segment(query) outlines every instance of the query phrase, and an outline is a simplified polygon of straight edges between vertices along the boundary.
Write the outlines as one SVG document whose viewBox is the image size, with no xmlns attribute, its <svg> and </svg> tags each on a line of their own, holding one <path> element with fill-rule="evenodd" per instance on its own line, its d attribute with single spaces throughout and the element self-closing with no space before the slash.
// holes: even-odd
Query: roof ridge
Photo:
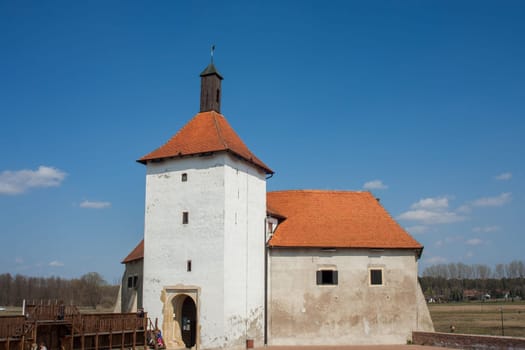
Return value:
<svg viewBox="0 0 525 350">
<path fill-rule="evenodd" d="M 270 191 L 267 193 L 289 193 L 293 192 L 300 193 L 344 193 L 350 194 L 351 193 L 363 193 L 361 194 L 371 193 L 370 191 L 362 190 L 333 190 L 311 189 L 291 189 L 289 190 L 282 190 Z"/>
<path fill-rule="evenodd" d="M 218 134 L 220 140 L 223 145 L 226 149 L 230 149 L 227 142 L 223 136 L 222 133 L 222 131 L 219 124 L 217 120 L 216 112 L 214 111 L 212 111 L 212 116 L 216 130 Z"/>
</svg>

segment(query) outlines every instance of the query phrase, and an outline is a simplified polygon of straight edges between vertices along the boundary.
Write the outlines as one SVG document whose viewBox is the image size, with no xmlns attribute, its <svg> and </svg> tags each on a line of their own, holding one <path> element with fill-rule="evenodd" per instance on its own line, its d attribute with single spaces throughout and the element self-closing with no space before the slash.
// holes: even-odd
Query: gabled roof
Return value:
<svg viewBox="0 0 525 350">
<path fill-rule="evenodd" d="M 137 260 L 143 259 L 144 255 L 144 240 L 141 240 L 138 245 L 134 248 L 132 252 L 128 254 L 124 260 L 120 263 L 124 264 Z"/>
<path fill-rule="evenodd" d="M 229 124 L 224 116 L 214 111 L 208 111 L 199 113 L 165 144 L 152 152 L 139 159 L 138 162 L 145 164 L 149 161 L 167 158 L 196 155 L 223 151 L 230 152 L 251 163 L 259 167 L 268 174 L 273 174 L 272 170 L 251 152 Z"/>
<path fill-rule="evenodd" d="M 267 206 L 275 212 L 287 218 L 278 225 L 268 244 L 273 247 L 286 247 L 371 248 L 381 249 L 388 248 L 396 248 L 420 250 L 424 247 L 412 237 L 395 221 L 370 192 L 332 191 L 300 190 L 271 192 L 267 194 Z"/>
<path fill-rule="evenodd" d="M 267 194 L 267 213 L 279 219 L 280 223 L 269 242 L 271 247 L 306 247 L 329 248 L 361 248 L 384 249 L 415 249 L 421 253 L 423 247 L 395 221 L 370 192 L 301 190 L 271 192 Z M 143 239 L 135 248 L 121 263 L 126 263 L 143 258 L 144 250 Z"/>
</svg>

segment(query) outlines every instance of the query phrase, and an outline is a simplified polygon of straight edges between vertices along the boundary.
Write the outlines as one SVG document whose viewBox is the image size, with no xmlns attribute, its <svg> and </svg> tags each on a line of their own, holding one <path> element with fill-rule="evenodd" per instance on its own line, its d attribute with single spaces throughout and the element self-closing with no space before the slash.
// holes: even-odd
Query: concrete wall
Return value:
<svg viewBox="0 0 525 350">
<path fill-rule="evenodd" d="M 269 345 L 312 345 L 367 344 L 404 344 L 411 338 L 413 330 L 429 330 L 432 324 L 427 312 L 422 314 L 418 299 L 419 287 L 417 279 L 417 262 L 414 250 L 392 250 L 376 251 L 364 249 L 346 249 L 328 250 L 300 248 L 291 249 L 279 248 L 271 248 L 269 266 L 270 279 L 269 296 Z M 338 272 L 338 285 L 316 285 L 316 270 L 335 268 Z M 369 268 L 383 269 L 383 286 L 370 285 Z"/>
<path fill-rule="evenodd" d="M 171 329 L 176 326 L 173 302 L 177 296 L 185 292 L 196 301 L 198 318 L 198 344 L 202 349 L 221 348 L 245 348 L 246 337 L 255 338 L 260 346 L 263 322 L 261 318 L 264 301 L 264 221 L 266 209 L 266 190 L 265 175 L 254 167 L 226 153 L 219 153 L 211 156 L 185 158 L 147 164 L 146 183 L 144 282 L 144 307 L 152 319 L 158 318 L 166 336 L 168 345 L 181 345 L 177 339 L 169 339 L 170 334 L 176 338 L 177 332 Z M 189 221 L 186 225 L 182 223 L 182 212 L 189 212 Z M 187 272 L 187 260 L 191 260 L 192 270 Z M 181 181 L 183 172 L 187 174 L 187 181 Z"/>
</svg>

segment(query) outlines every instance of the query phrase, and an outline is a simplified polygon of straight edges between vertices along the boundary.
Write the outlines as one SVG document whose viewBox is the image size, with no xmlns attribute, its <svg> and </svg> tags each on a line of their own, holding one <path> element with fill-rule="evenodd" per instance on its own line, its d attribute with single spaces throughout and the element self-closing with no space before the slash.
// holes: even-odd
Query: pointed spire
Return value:
<svg viewBox="0 0 525 350">
<path fill-rule="evenodd" d="M 211 59 L 210 63 L 206 68 L 200 75 L 201 79 L 200 112 L 204 112 L 213 110 L 220 113 L 221 91 L 221 81 L 223 78 L 218 71 L 215 66 L 213 62 L 213 56 L 215 48 L 215 45 L 212 45 L 211 50 Z"/>
</svg>

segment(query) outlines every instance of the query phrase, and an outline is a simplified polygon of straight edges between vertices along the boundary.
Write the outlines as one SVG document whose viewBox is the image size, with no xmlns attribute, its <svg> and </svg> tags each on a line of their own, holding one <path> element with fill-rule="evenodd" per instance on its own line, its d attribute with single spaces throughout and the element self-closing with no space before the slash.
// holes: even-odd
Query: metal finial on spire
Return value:
<svg viewBox="0 0 525 350">
<path fill-rule="evenodd" d="M 213 44 L 211 47 L 211 63 L 213 63 L 213 57 L 215 49 L 215 45 Z"/>
</svg>

